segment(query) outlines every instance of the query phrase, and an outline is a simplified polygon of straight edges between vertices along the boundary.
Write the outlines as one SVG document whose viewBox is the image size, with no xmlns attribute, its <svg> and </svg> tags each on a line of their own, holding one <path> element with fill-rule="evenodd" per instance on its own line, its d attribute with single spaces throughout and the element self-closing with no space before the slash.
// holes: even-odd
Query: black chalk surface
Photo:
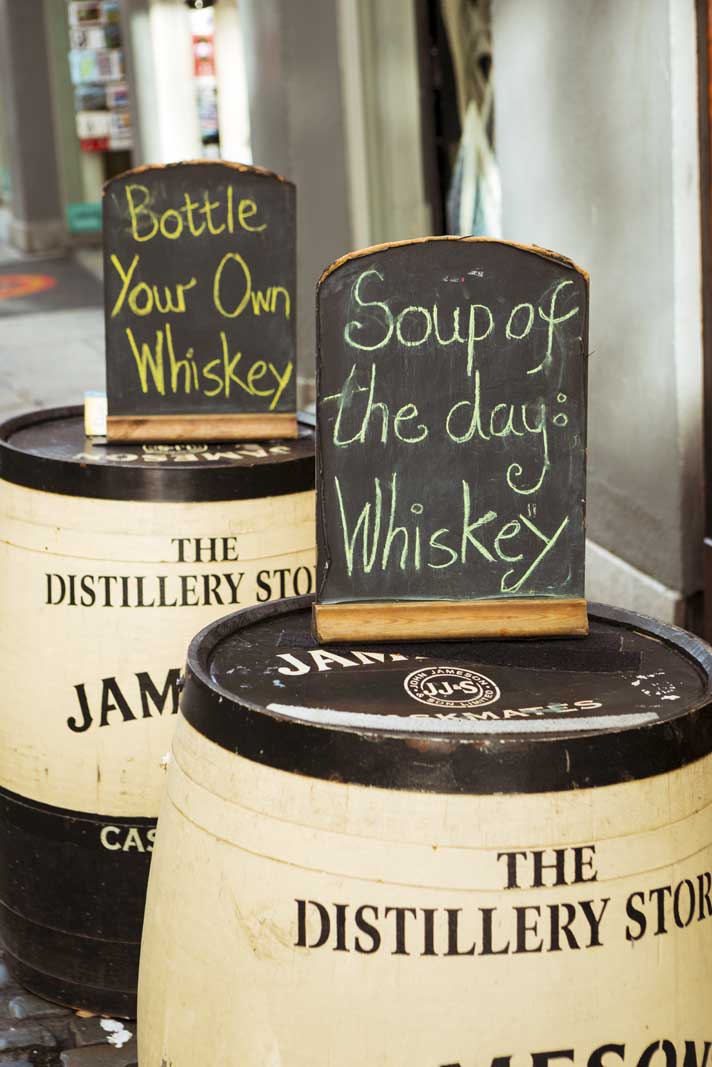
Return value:
<svg viewBox="0 0 712 1067">
<path fill-rule="evenodd" d="M 584 597 L 586 388 L 588 329 L 588 277 L 568 259 L 549 252 L 486 239 L 440 238 L 381 247 L 344 258 L 324 273 L 318 288 L 318 603 L 512 599 Z"/>
<path fill-rule="evenodd" d="M 110 417 L 185 415 L 286 414 L 296 411 L 295 324 L 295 189 L 291 182 L 255 168 L 209 161 L 140 168 L 109 181 L 104 188 L 104 262 L 108 412 Z"/>
</svg>

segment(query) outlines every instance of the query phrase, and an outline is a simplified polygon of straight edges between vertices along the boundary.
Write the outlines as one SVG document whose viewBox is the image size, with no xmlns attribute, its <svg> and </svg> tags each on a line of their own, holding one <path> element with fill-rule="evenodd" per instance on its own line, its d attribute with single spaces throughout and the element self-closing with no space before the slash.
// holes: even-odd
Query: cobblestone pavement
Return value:
<svg viewBox="0 0 712 1067">
<path fill-rule="evenodd" d="M 131 1032 L 131 1038 L 118 1049 L 108 1041 L 114 1031 L 107 1029 L 107 1021 L 95 1016 L 85 1018 L 71 1010 L 41 999 L 20 988 L 14 981 L 0 955 L 0 1067 L 106 1067 L 137 1067 L 135 1022 L 121 1020 L 121 1031 Z"/>
</svg>

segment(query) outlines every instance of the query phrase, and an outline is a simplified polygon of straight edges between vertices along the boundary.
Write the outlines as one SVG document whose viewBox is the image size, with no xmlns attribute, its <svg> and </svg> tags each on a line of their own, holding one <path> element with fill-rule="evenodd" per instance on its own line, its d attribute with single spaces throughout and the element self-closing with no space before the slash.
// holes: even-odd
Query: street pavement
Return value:
<svg viewBox="0 0 712 1067">
<path fill-rule="evenodd" d="M 100 303 L 94 302 L 93 306 L 65 308 L 61 307 L 63 290 L 72 290 L 72 302 L 76 304 L 76 290 L 84 278 L 91 284 L 93 301 L 101 275 L 101 254 L 92 250 L 54 261 L 62 274 L 52 292 L 52 309 L 42 310 L 42 299 L 32 294 L 2 300 L 3 278 L 0 274 L 0 418 L 40 407 L 82 403 L 85 390 L 104 390 L 104 342 L 103 311 Z M 33 269 L 31 258 L 14 253 L 3 241 L 3 227 L 0 219 L 0 271 L 6 275 L 16 266 L 18 273 L 27 274 Z M 51 276 L 53 260 L 38 256 L 37 271 Z"/>
</svg>

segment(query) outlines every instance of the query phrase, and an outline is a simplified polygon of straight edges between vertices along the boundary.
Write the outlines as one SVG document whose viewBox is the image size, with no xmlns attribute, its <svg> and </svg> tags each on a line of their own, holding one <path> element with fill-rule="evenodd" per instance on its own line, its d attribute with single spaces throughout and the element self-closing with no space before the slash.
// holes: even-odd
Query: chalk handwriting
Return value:
<svg viewBox="0 0 712 1067">
<path fill-rule="evenodd" d="M 580 367 L 585 356 L 586 290 L 578 273 L 552 262 L 543 267 L 539 255 L 529 282 L 519 261 L 505 261 L 500 287 L 493 284 L 491 270 L 434 271 L 431 281 L 413 252 L 411 272 L 397 269 L 398 247 L 349 265 L 350 281 L 337 283 L 332 307 L 327 307 L 328 351 L 322 334 L 322 377 L 329 386 L 320 398 L 321 430 L 329 474 L 321 483 L 328 499 L 330 571 L 335 563 L 357 591 L 363 579 L 377 596 L 379 574 L 388 589 L 436 589 L 427 574 L 442 575 L 452 589 L 486 589 L 492 597 L 554 592 L 550 575 L 559 574 L 557 593 L 578 580 L 582 571 L 566 564 L 573 537 L 582 541 L 582 491 L 574 489 L 585 439 L 583 376 Z M 525 277 L 510 285 L 509 262 Z M 437 259 L 439 246 L 421 253 Z M 486 254 L 473 245 L 471 258 Z"/>
</svg>

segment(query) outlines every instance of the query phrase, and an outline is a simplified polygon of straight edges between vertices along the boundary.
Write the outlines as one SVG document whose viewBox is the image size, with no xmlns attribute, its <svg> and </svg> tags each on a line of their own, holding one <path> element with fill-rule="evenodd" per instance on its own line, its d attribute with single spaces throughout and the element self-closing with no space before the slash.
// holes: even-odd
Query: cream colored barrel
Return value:
<svg viewBox="0 0 712 1067">
<path fill-rule="evenodd" d="M 79 1006 L 130 1014 L 134 1002 L 139 937 L 148 868 L 178 702 L 179 678 L 186 647 L 197 628 L 240 607 L 310 589 L 313 581 L 313 438 L 307 429 L 297 441 L 177 446 L 107 445 L 86 441 L 79 409 L 61 409 L 15 419 L 0 428 L 0 639 L 5 697 L 0 723 L 0 882 L 0 925 L 14 971 L 32 989 Z"/>
<path fill-rule="evenodd" d="M 594 607 L 588 639 L 319 649 L 311 638 L 309 601 L 251 609 L 207 629 L 192 643 L 149 887 L 139 985 L 139 1059 L 142 1067 L 265 1067 L 364 1067 L 502 1067 L 574 1063 L 598 1067 L 703 1067 L 712 1041 L 712 734 L 709 650 L 689 635 L 631 614 Z"/>
</svg>

